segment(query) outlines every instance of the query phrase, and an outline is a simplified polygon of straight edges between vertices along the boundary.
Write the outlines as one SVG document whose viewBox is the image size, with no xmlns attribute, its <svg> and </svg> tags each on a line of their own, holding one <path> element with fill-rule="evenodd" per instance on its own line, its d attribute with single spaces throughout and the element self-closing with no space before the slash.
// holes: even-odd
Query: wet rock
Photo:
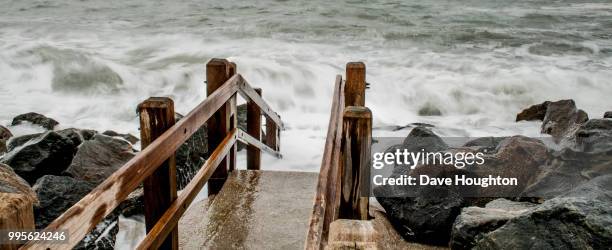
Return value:
<svg viewBox="0 0 612 250">
<path fill-rule="evenodd" d="M 39 199 L 40 205 L 34 208 L 36 228 L 44 228 L 56 218 L 77 202 L 84 196 L 92 190 L 95 186 L 87 182 L 67 176 L 44 175 L 34 184 L 33 188 Z"/>
<path fill-rule="evenodd" d="M 541 132 L 543 133 L 552 135 L 558 143 L 563 137 L 572 133 L 582 124 L 588 120 L 587 114 L 582 110 L 577 109 L 574 100 L 561 100 L 554 102 L 550 102 L 546 111 L 546 114 L 543 120 L 542 128 Z"/>
<path fill-rule="evenodd" d="M 177 184 L 179 189 L 183 188 L 187 185 L 203 164 L 208 157 L 207 125 L 205 124 L 194 133 L 184 144 L 180 146 L 176 153 L 177 179 Z M 176 112 L 175 117 L 177 122 L 184 117 Z"/>
<path fill-rule="evenodd" d="M 588 152 L 576 151 L 570 148 L 566 148 L 560 151 L 555 151 L 551 153 L 551 158 L 544 163 L 541 167 L 541 172 L 533 177 L 521 195 L 521 197 L 532 197 L 551 198 L 561 195 L 590 180 L 603 175 L 612 174 L 612 149 L 605 152 Z"/>
<path fill-rule="evenodd" d="M 0 193 L 6 193 L 21 194 L 25 196 L 28 200 L 34 204 L 38 204 L 38 199 L 35 193 L 27 182 L 15 173 L 11 167 L 4 164 L 0 164 Z"/>
<path fill-rule="evenodd" d="M 73 128 L 69 128 L 67 129 L 56 131 L 59 134 L 66 137 L 72 141 L 74 145 L 80 145 L 84 140 L 83 136 L 81 135 L 80 130 Z"/>
<path fill-rule="evenodd" d="M 423 148 L 425 151 L 432 152 L 442 151 L 448 148 L 448 145 L 438 136 L 429 129 L 428 127 L 418 126 L 413 129 L 405 139 L 403 143 L 403 148 L 408 150 L 410 152 L 414 152 L 421 151 Z"/>
<path fill-rule="evenodd" d="M 441 110 L 437 107 L 434 105 L 430 103 L 426 103 L 425 105 L 421 107 L 418 111 L 418 114 L 421 116 L 441 116 L 442 114 Z"/>
<path fill-rule="evenodd" d="M 612 149 L 612 119 L 592 119 L 583 124 L 582 124 L 576 132 L 574 138 L 575 138 L 576 148 L 581 151 L 593 152 L 597 152 L 606 151 Z"/>
<path fill-rule="evenodd" d="M 517 197 L 522 193 L 532 178 L 537 175 L 542 171 L 541 165 L 545 163 L 549 157 L 548 150 L 545 144 L 539 140 L 522 136 L 513 136 L 505 139 L 500 142 L 494 153 L 484 155 L 484 163 L 479 166 L 472 166 L 469 170 L 479 176 L 485 177 L 490 175 L 496 176 L 517 178 L 517 186 L 491 186 L 486 188 L 480 189 L 478 196 L 483 197 Z"/>
<path fill-rule="evenodd" d="M 131 134 L 120 134 L 114 131 L 108 130 L 106 132 L 105 130 L 102 134 L 109 136 L 116 137 L 120 137 L 126 140 L 132 144 L 134 144 L 138 142 L 139 140 L 139 138 Z"/>
<path fill-rule="evenodd" d="M 480 188 L 476 186 L 437 185 L 431 186 L 413 186 L 403 185 L 375 187 L 374 194 L 389 216 L 390 220 L 397 230 L 405 239 L 433 244 L 446 245 L 450 238 L 453 223 L 463 207 L 484 205 L 495 197 L 502 195 L 517 196 L 522 192 L 525 185 L 532 177 L 540 171 L 539 166 L 548 158 L 546 146 L 538 140 L 520 136 L 514 136 L 501 140 L 494 153 L 485 154 L 483 164 L 479 166 L 472 166 L 459 169 L 452 165 L 419 165 L 413 171 L 405 166 L 395 166 L 391 177 L 398 177 L 402 175 L 408 175 L 418 178 L 423 174 L 433 178 L 452 178 L 463 175 L 469 178 L 493 176 L 514 177 L 518 179 L 519 186 L 490 186 L 486 188 Z M 448 148 L 442 153 L 477 152 L 469 148 Z M 444 144 L 427 144 L 430 149 L 439 150 Z M 418 131 L 414 133 L 431 135 L 427 131 Z M 420 150 L 421 146 L 414 148 Z"/>
<path fill-rule="evenodd" d="M 11 125 L 17 125 L 25 121 L 41 126 L 46 129 L 49 130 L 53 130 L 54 127 L 59 124 L 58 122 L 41 114 L 31 112 L 29 113 L 23 114 L 16 116 L 13 120 Z"/>
<path fill-rule="evenodd" d="M 606 175 L 595 178 L 564 195 L 547 201 L 523 215 L 510 219 L 501 227 L 485 235 L 475 245 L 475 249 L 608 249 L 612 244 L 612 192 L 612 175 Z"/>
<path fill-rule="evenodd" d="M 7 153 L 0 162 L 7 164 L 12 167 L 18 175 L 25 179 L 28 183 L 33 184 L 36 180 L 44 175 L 60 175 L 70 164 L 77 150 L 77 145 L 74 144 L 72 140 L 53 131 L 49 131 L 32 140 L 18 148 Z"/>
<path fill-rule="evenodd" d="M 523 121 L 544 120 L 548 106 L 550 103 L 550 101 L 546 101 L 542 103 L 534 105 L 526 109 L 525 109 L 518 114 L 517 113 L 516 121 Z"/>
<path fill-rule="evenodd" d="M 33 139 L 37 138 L 43 134 L 41 133 L 37 133 L 35 134 L 30 134 L 16 137 L 12 137 L 7 143 L 7 147 L 8 151 L 11 151 L 18 147 L 23 145 L 29 141 Z"/>
<path fill-rule="evenodd" d="M 612 111 L 607 111 L 606 113 L 605 111 L 603 118 L 612 118 Z"/>
<path fill-rule="evenodd" d="M 6 144 L 9 138 L 10 138 L 13 136 L 9 129 L 5 127 L 0 125 L 0 155 L 6 152 L 7 152 L 7 146 Z"/>
<path fill-rule="evenodd" d="M 131 159 L 135 155 L 132 147 L 130 143 L 122 139 L 118 139 L 108 136 L 100 134 L 96 134 L 93 139 L 83 142 L 79 148 L 72 162 L 64 172 L 64 173 L 77 179 L 83 180 L 96 185 L 100 183 Z"/>
<path fill-rule="evenodd" d="M 501 198 L 489 202 L 484 208 L 480 207 L 471 207 L 463 208 L 460 214 L 455 221 L 452 227 L 451 238 L 450 245 L 451 249 L 470 249 L 488 233 L 497 229 L 502 226 L 510 219 L 515 218 L 527 212 L 538 205 L 526 202 L 516 202 Z"/>
</svg>

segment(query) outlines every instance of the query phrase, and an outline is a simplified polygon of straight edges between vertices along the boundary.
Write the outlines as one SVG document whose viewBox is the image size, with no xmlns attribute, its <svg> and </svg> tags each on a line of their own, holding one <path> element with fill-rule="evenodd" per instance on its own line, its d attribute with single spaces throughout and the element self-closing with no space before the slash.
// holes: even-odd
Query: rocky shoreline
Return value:
<svg viewBox="0 0 612 250">
<path fill-rule="evenodd" d="M 612 112 L 606 112 L 603 118 L 589 119 L 586 112 L 576 108 L 574 100 L 562 100 L 534 105 L 517 114 L 516 121 L 542 120 L 541 133 L 551 135 L 556 147 L 552 148 L 538 139 L 521 136 L 479 138 L 468 142 L 459 147 L 450 147 L 427 127 L 419 126 L 413 129 L 402 144 L 393 146 L 388 150 L 424 148 L 427 152 L 485 152 L 485 168 L 460 170 L 442 165 L 436 168 L 417 166 L 414 170 L 396 166 L 391 176 L 427 174 L 431 176 L 445 176 L 460 173 L 476 176 L 485 176 L 492 173 L 500 174 L 509 173 L 518 178 L 522 185 L 484 190 L 460 190 L 451 186 L 434 187 L 380 186 L 374 189 L 375 196 L 385 210 L 392 224 L 405 240 L 450 247 L 452 249 L 606 249 L 612 246 L 612 118 Z M 514 195 L 500 198 L 498 193 Z M 399 197 L 388 194 L 410 194 Z"/>
<path fill-rule="evenodd" d="M 9 127 L 0 126 L 0 194 L 19 194 L 34 205 L 35 225 L 37 229 L 42 229 L 91 191 L 99 184 L 138 153 L 134 146 L 140 140 L 137 136 L 110 131 L 99 132 L 94 130 L 72 128 L 56 130 L 59 123 L 53 119 L 37 113 L 26 113 L 15 117 Z M 144 214 L 143 197 L 143 188 L 138 188 L 77 245 L 76 249 L 113 249 L 118 231 L 118 219 L 120 215 L 127 217 Z M 206 126 L 203 126 L 176 151 L 177 183 L 179 190 L 185 187 L 208 157 L 208 150 Z M 9 128 L 25 124 L 32 126 L 39 126 L 45 132 L 17 136 L 13 136 Z M 246 127 L 246 107 L 239 107 L 239 126 Z M 184 116 L 176 113 L 177 121 Z"/>
</svg>

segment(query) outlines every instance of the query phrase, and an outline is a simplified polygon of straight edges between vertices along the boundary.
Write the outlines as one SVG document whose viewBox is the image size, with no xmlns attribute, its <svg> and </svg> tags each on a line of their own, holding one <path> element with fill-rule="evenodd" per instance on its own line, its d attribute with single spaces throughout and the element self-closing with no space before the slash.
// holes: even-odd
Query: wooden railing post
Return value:
<svg viewBox="0 0 612 250">
<path fill-rule="evenodd" d="M 237 128 L 238 121 L 237 102 L 237 96 L 235 93 L 232 98 L 228 101 L 230 115 L 230 119 L 228 131 Z M 229 171 L 234 171 L 236 168 L 237 146 L 238 145 L 234 145 L 231 150 L 229 156 L 228 154 Z M 228 79 L 237 74 L 237 65 L 233 62 L 229 62 Z"/>
<path fill-rule="evenodd" d="M 33 206 L 33 198 L 27 196 L 29 195 L 14 193 L 0 193 L 0 200 L 3 200 L 0 204 L 0 230 L 8 231 L 33 230 L 35 229 Z M 6 242 L 0 243 L 0 250 L 14 250 L 19 249 L 20 244 L 11 244 L 7 238 L 3 238 Z"/>
<path fill-rule="evenodd" d="M 208 146 L 209 150 L 213 150 L 218 146 L 229 131 L 231 120 L 231 104 L 227 106 L 228 102 L 219 109 L 207 122 L 208 138 Z M 214 58 L 208 62 L 206 66 L 207 88 L 207 96 L 209 96 L 226 82 L 230 77 L 230 69 L 231 65 L 227 60 Z M 211 177 L 208 183 L 208 194 L 210 195 L 217 194 L 221 189 L 228 175 L 228 162 L 227 156 L 219 165 Z"/>
<path fill-rule="evenodd" d="M 169 206 L 177 197 L 175 157 L 172 155 L 155 170 L 153 174 L 146 178 L 143 183 L 144 189 L 144 202 L 146 229 L 148 233 L 161 217 Z M 152 97 L 139 104 L 138 109 L 140 117 L 140 122 L 141 144 L 143 149 L 149 145 L 171 127 L 175 124 L 174 104 L 170 98 Z M 159 249 L 178 249 L 178 229 L 175 227 L 165 240 Z"/>
<path fill-rule="evenodd" d="M 369 195 L 370 161 L 372 118 L 371 111 L 365 107 L 350 106 L 345 109 L 343 120 L 343 135 L 341 165 L 341 188 L 340 211 L 339 218 L 346 219 L 353 219 L 368 220 Z"/>
<path fill-rule="evenodd" d="M 341 168 L 341 194 L 339 214 L 339 218 L 368 220 L 369 190 L 369 176 L 370 158 L 372 119 L 371 111 L 365 107 L 366 69 L 364 62 L 349 62 L 346 67 L 345 100 L 345 108 L 343 116 L 343 126 Z"/>
<path fill-rule="evenodd" d="M 352 106 L 365 106 L 365 96 L 366 82 L 365 78 L 366 74 L 366 68 L 364 62 L 349 62 L 346 67 L 346 82 L 344 91 L 345 95 L 345 107 Z"/>
<path fill-rule="evenodd" d="M 247 104 L 247 133 L 256 139 L 261 141 L 261 111 L 258 105 L 252 101 L 248 101 Z M 260 170 L 261 158 L 261 150 L 255 146 L 249 145 L 247 147 L 247 169 L 252 170 Z M 262 93 L 261 88 L 255 88 L 255 90 L 261 97 Z"/>
<path fill-rule="evenodd" d="M 266 143 L 268 146 L 274 150 L 279 150 L 278 139 L 279 130 L 277 126 L 274 122 L 273 120 L 266 116 Z"/>
</svg>

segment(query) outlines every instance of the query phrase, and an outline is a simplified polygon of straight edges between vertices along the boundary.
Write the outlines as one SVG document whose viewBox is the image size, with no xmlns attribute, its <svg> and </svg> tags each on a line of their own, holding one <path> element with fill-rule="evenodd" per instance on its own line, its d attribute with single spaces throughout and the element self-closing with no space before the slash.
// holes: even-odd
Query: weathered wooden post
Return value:
<svg viewBox="0 0 612 250">
<path fill-rule="evenodd" d="M 160 166 L 156 170 L 152 175 L 145 179 L 143 183 L 144 189 L 144 202 L 146 229 L 148 233 L 159 220 L 170 205 L 177 197 L 175 156 L 174 155 L 169 158 Z M 140 117 L 140 122 L 141 144 L 143 149 L 149 145 L 171 127 L 175 124 L 175 115 L 173 102 L 170 98 L 156 97 L 152 97 L 139 104 L 138 109 Z M 178 231 L 176 226 L 161 245 L 160 249 L 178 249 Z"/>
<path fill-rule="evenodd" d="M 256 139 L 261 140 L 261 111 L 258 105 L 252 101 L 247 102 L 247 133 L 252 136 Z M 249 145 L 247 147 L 247 169 L 252 170 L 260 170 L 261 158 L 261 153 L 260 149 L 255 146 Z M 261 97 L 262 93 L 261 88 L 256 88 L 255 90 Z"/>
<path fill-rule="evenodd" d="M 345 107 L 352 106 L 365 106 L 365 96 L 366 82 L 365 78 L 366 74 L 366 68 L 364 62 L 348 62 L 346 68 L 346 82 L 344 91 L 345 95 Z"/>
<path fill-rule="evenodd" d="M 279 131 L 278 127 L 274 121 L 270 118 L 266 116 L 266 144 L 271 148 L 278 151 L 279 149 L 278 136 L 279 138 Z"/>
<path fill-rule="evenodd" d="M 207 122 L 208 138 L 208 147 L 211 151 L 220 144 L 224 137 L 228 134 L 231 123 L 231 103 L 228 102 L 217 111 Z M 230 69 L 231 65 L 227 60 L 215 58 L 208 62 L 206 66 L 207 88 L 207 96 L 209 96 L 226 82 L 230 77 Z M 228 175 L 228 160 L 227 156 L 219 165 L 208 181 L 208 194 L 210 195 L 217 194 L 221 189 Z"/>
<path fill-rule="evenodd" d="M 0 200 L 3 200 L 0 204 L 0 230 L 5 230 L 5 232 L 11 231 L 30 230 L 34 230 L 35 226 L 33 208 L 33 204 L 36 199 L 34 195 L 30 196 L 25 194 L 13 193 L 0 193 Z M 20 244 L 9 244 L 8 242 L 0 243 L 0 250 L 15 250 L 19 248 Z M 4 238 L 1 240 L 7 241 L 8 239 Z M 28 185 L 24 181 L 24 185 Z"/>
<path fill-rule="evenodd" d="M 342 160 L 342 169 L 340 209 L 339 218 L 367 220 L 368 216 L 369 197 L 370 159 L 372 120 L 371 111 L 365 107 L 350 106 L 345 109 L 343 120 L 343 135 L 342 152 L 343 156 Z"/>
<path fill-rule="evenodd" d="M 228 101 L 230 116 L 229 128 L 227 129 L 230 131 L 233 129 L 237 128 L 238 121 L 237 102 L 237 96 L 235 93 Z M 236 143 L 230 151 L 228 162 L 229 160 L 229 171 L 234 171 L 236 168 L 237 147 Z M 237 74 L 237 65 L 233 62 L 229 62 L 228 79 Z"/>
<path fill-rule="evenodd" d="M 339 218 L 368 220 L 370 158 L 372 119 L 371 111 L 365 107 L 365 91 L 366 87 L 365 74 L 365 64 L 361 62 L 351 62 L 347 64 L 346 72 L 345 95 L 345 108 L 343 116 L 343 126 L 341 168 L 341 194 L 339 214 Z"/>
</svg>

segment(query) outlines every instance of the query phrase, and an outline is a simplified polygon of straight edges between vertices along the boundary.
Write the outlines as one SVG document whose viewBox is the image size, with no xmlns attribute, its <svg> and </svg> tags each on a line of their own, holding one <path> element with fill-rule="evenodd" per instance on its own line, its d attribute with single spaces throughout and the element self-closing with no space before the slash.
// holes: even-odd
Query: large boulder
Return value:
<svg viewBox="0 0 612 250">
<path fill-rule="evenodd" d="M 504 225 L 493 231 L 484 235 L 481 239 L 476 242 L 474 249 L 608 249 L 612 244 L 612 197 L 612 175 L 606 175 L 595 178 L 588 182 L 561 196 L 546 201 L 542 204 L 520 216 L 508 220 Z"/>
<path fill-rule="evenodd" d="M 612 174 L 612 148 L 605 152 L 588 152 L 576 151 L 569 148 L 565 148 L 559 151 L 552 151 L 549 159 L 540 167 L 542 171 L 533 177 L 521 195 L 521 197 L 529 197 L 552 198 L 560 195 L 590 180 L 603 175 Z"/>
<path fill-rule="evenodd" d="M 544 120 L 548 106 L 550 103 L 550 101 L 546 101 L 542 103 L 530 106 L 529 108 L 525 109 L 518 114 L 517 113 L 516 120 L 517 122 L 525 120 L 526 121 L 540 120 L 540 121 Z"/>
<path fill-rule="evenodd" d="M 577 109 L 574 100 L 559 100 L 561 101 L 551 102 L 548 105 L 545 116 L 543 120 L 542 128 L 541 132 L 543 133 L 552 135 L 554 139 L 558 142 L 564 137 L 572 133 L 582 124 L 588 120 L 588 115 L 583 110 Z"/>
<path fill-rule="evenodd" d="M 430 186 L 388 185 L 375 187 L 374 194 L 389 216 L 391 222 L 405 239 L 428 243 L 443 245 L 447 244 L 450 237 L 453 223 L 463 207 L 474 206 L 481 206 L 492 200 L 490 197 L 519 196 L 532 177 L 541 171 L 539 167 L 548 157 L 546 146 L 541 141 L 521 136 L 513 136 L 499 141 L 497 147 L 491 152 L 484 154 L 484 163 L 480 165 L 473 165 L 460 169 L 455 166 L 440 164 L 420 165 L 412 170 L 405 166 L 395 166 L 392 177 L 398 177 L 402 175 L 408 175 L 418 179 L 421 175 L 438 178 L 452 178 L 463 175 L 469 178 L 496 176 L 518 178 L 517 186 L 491 186 L 484 188 L 477 186 L 438 185 Z M 447 147 L 426 131 L 416 131 L 413 135 L 418 134 L 427 135 L 429 142 L 424 143 L 423 139 L 407 138 L 405 144 L 411 141 L 417 143 L 406 147 L 420 152 L 422 148 L 426 148 L 425 152 L 435 151 Z M 442 153 L 478 153 L 473 148 L 447 148 Z M 481 143 L 470 143 L 476 145 L 481 145 Z M 487 147 L 492 144 L 484 143 Z"/>
<path fill-rule="evenodd" d="M 34 139 L 29 140 L 26 144 L 9 152 L 2 158 L 1 162 L 11 166 L 17 174 L 24 178 L 28 183 L 33 184 L 36 180 L 44 175 L 60 175 L 70 164 L 77 150 L 77 145 L 70 139 L 53 131 L 49 131 Z"/>
<path fill-rule="evenodd" d="M 34 184 L 33 188 L 39 199 L 40 205 L 34 208 L 36 228 L 44 228 L 93 189 L 95 186 L 90 183 L 67 176 L 44 175 Z"/>
<path fill-rule="evenodd" d="M 124 139 L 132 144 L 134 144 L 138 142 L 139 140 L 139 138 L 133 135 L 128 133 L 126 134 L 121 134 L 114 131 L 108 130 L 106 132 L 105 130 L 102 134 L 109 136 L 115 137 L 119 137 Z"/>
<path fill-rule="evenodd" d="M 131 144 L 127 141 L 100 134 L 96 134 L 92 139 L 84 142 L 80 145 L 76 154 L 72 162 L 64 172 L 66 174 L 73 177 L 96 185 L 100 183 L 131 159 L 135 155 Z"/>
<path fill-rule="evenodd" d="M 13 120 L 11 125 L 17 125 L 22 123 L 23 122 L 29 122 L 33 124 L 38 125 L 48 130 L 53 130 L 55 126 L 59 124 L 58 122 L 41 114 L 31 112 L 29 113 L 23 114 L 16 116 Z"/>
<path fill-rule="evenodd" d="M 38 204 L 38 199 L 35 193 L 27 182 L 16 174 L 11 167 L 4 164 L 0 164 L 0 193 L 4 193 L 21 194 L 25 196 L 27 200 L 33 204 Z"/>
<path fill-rule="evenodd" d="M 493 231 L 502 226 L 509 220 L 524 214 L 537 205 L 532 203 L 511 201 L 506 199 L 500 198 L 487 203 L 485 207 L 477 207 L 475 206 L 463 208 L 460 215 L 456 219 L 452 227 L 450 246 L 453 249 L 470 249 L 489 232 Z"/>
<path fill-rule="evenodd" d="M 5 153 L 7 150 L 7 146 L 6 144 L 9 138 L 10 138 L 13 136 L 9 129 L 1 125 L 0 126 L 0 154 Z"/>
<path fill-rule="evenodd" d="M 208 151 L 207 128 L 206 124 L 200 128 L 183 144 L 179 148 L 176 152 L 177 182 L 178 189 L 184 188 L 192 179 L 208 157 L 209 153 Z M 175 115 L 176 120 L 179 121 L 183 116 L 177 113 Z"/>
<path fill-rule="evenodd" d="M 612 118 L 612 111 L 607 111 L 606 113 L 605 111 L 603 118 Z"/>
</svg>

